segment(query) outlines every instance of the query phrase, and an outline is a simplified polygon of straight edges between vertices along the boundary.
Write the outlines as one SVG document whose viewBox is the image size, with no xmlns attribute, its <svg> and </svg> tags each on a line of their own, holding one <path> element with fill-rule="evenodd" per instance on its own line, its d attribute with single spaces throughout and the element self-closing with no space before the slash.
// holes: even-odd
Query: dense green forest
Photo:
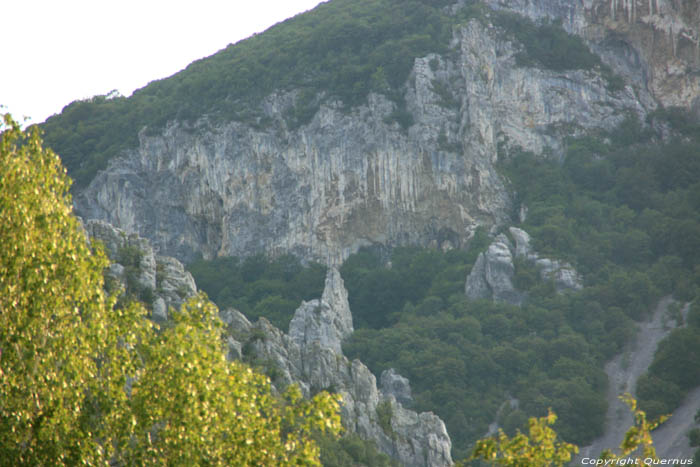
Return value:
<svg viewBox="0 0 700 467">
<path fill-rule="evenodd" d="M 219 258 L 211 261 L 199 260 L 188 265 L 188 269 L 193 275 L 199 289 L 204 291 L 221 309 L 232 307 L 237 309 L 253 320 L 263 316 L 270 320 L 274 325 L 286 332 L 294 312 L 302 300 L 319 299 L 323 291 L 326 267 L 313 262 L 303 267 L 297 258 L 287 255 L 268 261 L 262 254 L 243 259 L 235 258 Z"/>
<path fill-rule="evenodd" d="M 619 310 L 632 319 L 642 319 L 659 296 L 671 294 L 682 303 L 696 299 L 700 282 L 700 127 L 682 112 L 675 110 L 662 111 L 651 116 L 645 128 L 633 117 L 612 133 L 571 141 L 565 162 L 561 165 L 536 161 L 532 155 L 521 155 L 506 168 L 517 191 L 530 209 L 526 229 L 533 235 L 537 249 L 573 260 L 586 279 L 586 292 L 591 303 L 598 302 L 606 311 Z M 689 389 L 700 384 L 700 334 L 697 327 L 697 311 L 693 308 L 688 319 L 689 328 L 676 330 L 661 344 L 648 374 L 640 379 L 637 388 L 640 405 L 651 417 L 671 412 Z M 665 124 L 677 131 L 677 137 L 662 142 L 651 128 L 659 128 Z M 677 311 L 670 319 L 682 320 Z"/>
<path fill-rule="evenodd" d="M 361 104 L 370 91 L 383 93 L 395 102 L 396 108 L 390 119 L 406 127 L 412 123 L 412 117 L 405 109 L 403 89 L 415 59 L 432 53 L 455 54 L 449 47 L 453 28 L 471 19 L 491 22 L 522 44 L 523 49 L 517 58 L 521 66 L 536 66 L 558 70 L 598 68 L 608 80 L 614 90 L 622 83 L 578 37 L 567 34 L 559 24 L 548 23 L 536 24 L 518 15 L 492 11 L 477 1 L 466 1 L 460 9 L 450 12 L 445 8 L 452 1 L 404 0 L 334 0 L 279 24 L 260 34 L 225 48 L 212 56 L 195 62 L 170 78 L 152 82 L 128 98 L 109 94 L 71 103 L 42 126 L 47 144 L 60 154 L 65 166 L 78 187 L 85 186 L 110 159 L 125 149 L 137 147 L 139 132 L 144 129 L 152 135 L 174 121 L 189 124 L 219 121 L 241 121 L 262 129 L 271 123 L 261 110 L 260 102 L 274 91 L 297 91 L 295 106 L 285 114 L 287 127 L 294 128 L 309 122 L 322 101 L 339 101 L 346 109 Z"/>
</svg>

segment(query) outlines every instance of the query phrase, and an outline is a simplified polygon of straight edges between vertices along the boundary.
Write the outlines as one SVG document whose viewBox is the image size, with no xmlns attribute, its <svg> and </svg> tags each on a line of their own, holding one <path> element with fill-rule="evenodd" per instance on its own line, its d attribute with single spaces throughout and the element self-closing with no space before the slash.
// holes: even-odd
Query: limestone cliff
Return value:
<svg viewBox="0 0 700 467">
<path fill-rule="evenodd" d="M 363 244 L 415 244 L 445 248 L 464 246 L 477 225 L 501 225 L 508 222 L 512 213 L 511 196 L 495 167 L 499 154 L 520 148 L 540 154 L 546 151 L 561 156 L 566 136 L 594 128 L 611 128 L 621 122 L 628 111 L 643 116 L 655 105 L 646 88 L 629 86 L 612 92 L 603 77 L 595 71 L 558 71 L 516 66 L 516 56 L 522 47 L 501 30 L 482 21 L 472 20 L 454 30 L 450 53 L 417 58 L 402 92 L 413 123 L 405 130 L 390 118 L 397 105 L 382 94 L 370 94 L 366 103 L 349 110 L 334 101 L 323 103 L 309 123 L 293 129 L 285 119 L 299 95 L 295 90 L 273 93 L 264 100 L 261 110 L 269 123 L 263 127 L 242 122 L 210 123 L 205 116 L 192 128 L 174 121 L 155 137 L 141 132 L 138 147 L 113 160 L 76 198 L 77 209 L 85 218 L 99 218 L 147 238 L 161 251 L 187 262 L 200 253 L 207 258 L 223 255 L 279 254 L 290 252 L 305 258 L 336 265 Z"/>
<path fill-rule="evenodd" d="M 656 101 L 664 106 L 676 106 L 700 109 L 700 2 L 694 0 L 486 0 L 491 7 L 511 10 L 535 20 L 545 18 L 561 20 L 565 29 L 587 39 L 592 47 L 609 64 L 629 82 L 647 90 Z"/>
<path fill-rule="evenodd" d="M 110 266 L 106 273 L 106 281 L 109 288 L 122 287 L 125 292 L 146 303 L 152 311 L 151 317 L 156 321 L 161 322 L 168 320 L 168 311 L 170 307 L 178 308 L 188 298 L 196 294 L 197 290 L 193 277 L 176 258 L 158 255 L 154 250 L 149 241 L 135 234 L 129 234 L 105 222 L 97 220 L 88 220 L 84 225 L 85 229 L 92 241 L 96 240 L 102 243 L 111 262 Z"/>
</svg>

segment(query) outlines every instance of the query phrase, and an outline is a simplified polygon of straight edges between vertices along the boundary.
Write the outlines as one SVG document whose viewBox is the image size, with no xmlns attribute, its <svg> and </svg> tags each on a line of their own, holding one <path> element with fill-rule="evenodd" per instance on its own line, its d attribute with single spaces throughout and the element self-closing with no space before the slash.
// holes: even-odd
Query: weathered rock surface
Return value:
<svg viewBox="0 0 700 467">
<path fill-rule="evenodd" d="M 383 394 L 387 396 L 391 395 L 404 406 L 409 406 L 413 403 L 413 399 L 410 386 L 409 380 L 399 374 L 392 367 L 390 369 L 383 371 L 380 377 L 380 389 Z"/>
<path fill-rule="evenodd" d="M 451 466 L 451 443 L 443 422 L 432 413 L 416 413 L 403 407 L 393 394 L 388 394 L 378 389 L 375 376 L 358 360 L 350 361 L 341 353 L 340 342 L 352 332 L 352 320 L 342 279 L 336 269 L 330 269 L 322 299 L 303 303 L 297 310 L 291 323 L 289 335 L 272 326 L 264 317 L 252 324 L 237 310 L 226 310 L 220 314 L 229 329 L 229 357 L 234 358 L 240 347 L 243 358 L 268 364 L 274 385 L 280 388 L 293 383 L 298 384 L 305 395 L 309 396 L 321 390 L 336 392 L 342 396 L 342 419 L 346 429 L 376 442 L 380 449 L 406 466 Z M 380 404 L 391 409 L 390 431 L 380 425 L 377 408 Z M 405 388 L 400 392 L 404 394 L 409 382 L 394 372 L 394 380 L 405 380 Z"/>
<path fill-rule="evenodd" d="M 106 252 L 112 263 L 107 270 L 107 276 L 129 292 L 148 302 L 151 307 L 153 320 L 161 322 L 167 320 L 169 307 L 179 308 L 184 301 L 198 292 L 192 276 L 176 258 L 157 255 L 149 241 L 134 234 L 129 234 L 103 221 L 91 219 L 84 223 L 85 229 L 91 239 L 99 240 L 104 244 Z"/>
<path fill-rule="evenodd" d="M 626 81 L 647 92 L 656 101 L 664 106 L 700 107 L 700 19 L 700 3 L 696 0 L 589 0 L 581 1 L 559 0 L 485 0 L 491 7 L 511 10 L 535 20 L 546 19 L 561 20 L 565 29 L 586 39 L 591 47 L 618 73 L 625 77 Z"/>
<path fill-rule="evenodd" d="M 515 271 L 514 258 L 520 257 L 534 263 L 537 268 L 542 279 L 553 281 L 558 292 L 562 292 L 569 289 L 578 290 L 583 287 L 582 279 L 576 270 L 569 263 L 554 259 L 540 257 L 531 247 L 529 234 L 521 229 L 510 227 L 509 231 L 515 242 L 515 247 L 505 234 L 499 234 L 484 253 L 480 253 L 465 283 L 465 294 L 471 299 L 489 299 L 518 305 L 522 303 L 526 297 L 524 293 L 516 289 L 513 283 L 513 279 Z"/>
<path fill-rule="evenodd" d="M 515 269 L 511 243 L 504 234 L 499 234 L 484 253 L 480 253 L 466 281 L 465 292 L 468 297 L 474 299 L 489 299 L 506 302 L 517 305 L 521 304 L 524 298 L 524 294 L 516 290 L 513 281 Z"/>
<path fill-rule="evenodd" d="M 549 148 L 555 156 L 563 154 L 563 137 L 593 128 L 612 128 L 623 120 L 627 111 L 643 116 L 655 105 L 645 89 L 629 86 L 618 92 L 609 91 L 606 81 L 594 71 L 557 71 L 518 67 L 515 57 L 522 47 L 498 29 L 474 20 L 455 30 L 450 53 L 417 58 L 403 92 L 414 123 L 405 130 L 388 118 L 397 107 L 383 95 L 370 94 L 366 103 L 348 111 L 336 102 L 324 102 L 309 123 L 292 129 L 284 118 L 296 100 L 296 91 L 270 94 L 259 109 L 270 123 L 265 129 L 242 122 L 208 123 L 205 118 L 192 128 L 173 121 L 160 135 L 140 134 L 138 147 L 115 159 L 76 198 L 77 209 L 85 218 L 99 218 L 149 239 L 160 251 L 186 261 L 201 253 L 206 259 L 222 255 L 246 256 L 257 253 L 278 254 L 287 253 L 336 265 L 361 246 L 371 244 L 395 245 L 414 244 L 446 248 L 464 245 L 477 225 L 494 226 L 508 223 L 512 210 L 510 194 L 494 165 L 502 151 L 522 149 L 539 154 Z"/>
<path fill-rule="evenodd" d="M 341 342 L 353 332 L 352 316 L 349 307 L 346 289 L 337 269 L 331 268 L 328 273 L 322 298 L 303 303 L 296 311 L 294 316 L 289 325 L 289 335 L 291 339 L 303 347 L 315 344 L 323 348 L 328 348 L 339 354 L 342 353 Z"/>
</svg>

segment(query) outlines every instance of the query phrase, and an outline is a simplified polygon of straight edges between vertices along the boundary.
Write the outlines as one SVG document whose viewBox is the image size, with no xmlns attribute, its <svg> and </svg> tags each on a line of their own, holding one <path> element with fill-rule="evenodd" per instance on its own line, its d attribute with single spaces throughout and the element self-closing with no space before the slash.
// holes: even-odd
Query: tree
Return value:
<svg viewBox="0 0 700 467">
<path fill-rule="evenodd" d="M 118 419 L 115 414 L 125 412 L 126 399 L 123 388 L 127 375 L 134 371 L 134 358 L 128 347 L 148 328 L 144 309 L 136 305 L 113 311 L 114 299 L 104 296 L 102 272 L 109 262 L 100 249 L 91 250 L 77 219 L 72 215 L 68 179 L 57 155 L 43 148 L 37 131 L 22 132 L 9 115 L 5 115 L 0 142 L 0 441 L 1 459 L 11 465 L 73 464 L 79 462 L 105 463 L 113 453 L 112 445 L 97 441 L 109 435 Z"/>
<path fill-rule="evenodd" d="M 547 416 L 539 418 L 529 418 L 529 436 L 519 432 L 511 439 L 501 429 L 496 437 L 478 440 L 471 456 L 468 460 L 482 459 L 490 462 L 494 465 L 500 465 L 506 467 L 530 467 L 561 466 L 570 461 L 573 454 L 577 453 L 578 449 L 575 445 L 557 440 L 557 433 L 549 427 L 556 422 L 556 415 L 550 410 Z"/>
<path fill-rule="evenodd" d="M 89 243 L 77 219 L 72 214 L 68 179 L 55 152 L 43 148 L 37 130 L 24 131 L 6 114 L 0 140 L 0 465 L 152 464 L 233 465 L 252 463 L 271 465 L 320 465 L 318 449 L 309 434 L 314 430 L 327 430 L 334 436 L 340 429 L 337 401 L 324 392 L 309 402 L 302 399 L 299 389 L 291 386 L 281 399 L 272 395 L 269 381 L 242 364 L 226 362 L 222 352 L 221 325 L 215 306 L 200 295 L 174 313 L 175 321 L 157 332 L 146 319 L 146 310 L 138 302 L 116 307 L 116 297 L 105 295 L 102 273 L 108 262 L 99 245 Z"/>
<path fill-rule="evenodd" d="M 626 458 L 632 454 L 637 454 L 637 464 L 647 464 L 648 459 L 658 460 L 653 443 L 651 432 L 666 420 L 669 416 L 662 416 L 654 421 L 648 421 L 645 412 L 637 408 L 637 401 L 629 394 L 625 394 L 620 397 L 628 406 L 633 413 L 635 421 L 633 426 L 628 429 L 623 440 L 620 445 L 620 454 L 616 455 L 609 449 L 602 453 L 601 459 L 606 460 L 622 459 Z"/>
<path fill-rule="evenodd" d="M 314 432 L 327 430 L 335 435 L 341 426 L 335 398 L 324 391 L 309 401 L 303 400 L 297 386 L 289 386 L 281 401 L 271 395 L 269 379 L 239 362 L 227 363 L 221 348 L 221 335 L 223 328 L 216 306 L 199 296 L 192 299 L 173 315 L 174 325 L 165 329 L 144 346 L 144 366 L 133 385 L 130 403 L 135 429 L 124 449 L 126 464 L 210 465 L 320 465 L 318 447 L 310 438 Z"/>
<path fill-rule="evenodd" d="M 497 436 L 478 440 L 470 457 L 463 463 L 458 463 L 461 467 L 474 460 L 482 460 L 505 467 L 537 467 L 562 466 L 570 461 L 573 454 L 578 453 L 578 446 L 557 440 L 558 434 L 549 427 L 556 422 L 556 416 L 550 409 L 546 417 L 529 419 L 529 436 L 518 431 L 514 437 L 510 438 L 500 429 Z M 600 459 L 609 463 L 621 459 L 625 459 L 631 455 L 638 455 L 637 465 L 648 464 L 649 459 L 658 460 L 651 436 L 651 432 L 669 417 L 661 417 L 655 422 L 647 421 L 646 414 L 637 408 L 635 399 L 629 393 L 619 397 L 629 406 L 634 415 L 635 423 L 628 430 L 619 448 L 621 454 L 615 454 L 609 449 L 602 453 Z"/>
</svg>

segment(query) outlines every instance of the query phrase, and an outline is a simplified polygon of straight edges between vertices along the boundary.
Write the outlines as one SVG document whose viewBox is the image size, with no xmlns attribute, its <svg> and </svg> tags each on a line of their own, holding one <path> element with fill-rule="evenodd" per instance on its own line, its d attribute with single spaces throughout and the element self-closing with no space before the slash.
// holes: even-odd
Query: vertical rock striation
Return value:
<svg viewBox="0 0 700 467">
<path fill-rule="evenodd" d="M 696 0 L 589 0 L 581 1 L 559 0 L 486 0 L 487 4 L 495 8 L 511 10 L 535 20 L 546 19 L 559 20 L 568 32 L 582 36 L 601 57 L 628 81 L 648 91 L 655 101 L 666 107 L 675 106 L 700 108 L 700 3 Z"/>
</svg>

